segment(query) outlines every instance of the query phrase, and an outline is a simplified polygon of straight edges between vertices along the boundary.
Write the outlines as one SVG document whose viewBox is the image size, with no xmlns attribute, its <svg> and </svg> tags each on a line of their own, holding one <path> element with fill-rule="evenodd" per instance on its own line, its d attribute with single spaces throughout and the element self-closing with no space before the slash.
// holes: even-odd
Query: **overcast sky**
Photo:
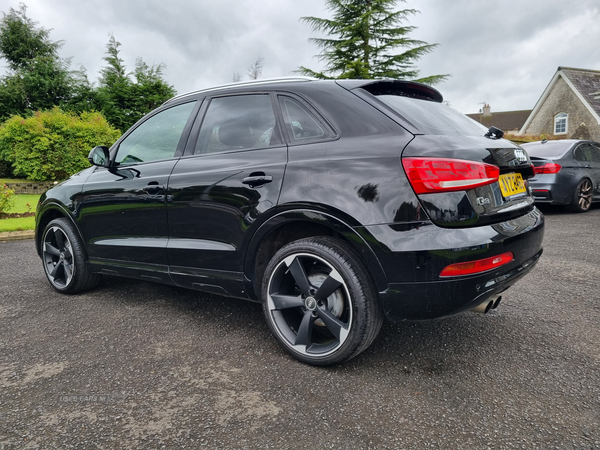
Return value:
<svg viewBox="0 0 600 450">
<path fill-rule="evenodd" d="M 321 65 L 315 57 L 319 50 L 307 40 L 316 35 L 298 19 L 303 16 L 329 17 L 323 0 L 25 0 L 29 16 L 45 28 L 52 28 L 51 40 L 65 40 L 60 56 L 72 58 L 72 68 L 80 64 L 87 69 L 90 80 L 97 80 L 110 32 L 122 44 L 121 55 L 129 70 L 133 70 L 137 56 L 149 64 L 166 63 L 165 79 L 180 93 L 231 82 L 235 71 L 247 79 L 246 70 L 260 57 L 264 58 L 263 77 L 288 76 L 301 65 L 320 70 Z M 490 103 L 492 111 L 532 109 L 558 67 L 565 66 L 600 70 L 600 0 L 408 0 L 397 7 L 420 10 L 409 22 L 418 28 L 409 37 L 440 45 L 434 52 L 422 58 L 417 65 L 422 75 L 451 74 L 451 79 L 436 86 L 453 107 L 464 113 L 478 112 L 484 102 Z M 18 8 L 19 0 L 0 0 L 0 10 L 6 12 L 10 7 Z"/>
</svg>

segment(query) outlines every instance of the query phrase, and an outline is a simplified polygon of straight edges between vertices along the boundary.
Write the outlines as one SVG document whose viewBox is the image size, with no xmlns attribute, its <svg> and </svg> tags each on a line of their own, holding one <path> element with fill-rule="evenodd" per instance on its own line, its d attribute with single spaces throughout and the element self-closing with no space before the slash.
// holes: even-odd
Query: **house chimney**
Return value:
<svg viewBox="0 0 600 450">
<path fill-rule="evenodd" d="M 489 105 L 490 104 L 484 104 L 483 109 L 483 117 L 490 117 L 491 115 L 491 109 Z"/>
</svg>

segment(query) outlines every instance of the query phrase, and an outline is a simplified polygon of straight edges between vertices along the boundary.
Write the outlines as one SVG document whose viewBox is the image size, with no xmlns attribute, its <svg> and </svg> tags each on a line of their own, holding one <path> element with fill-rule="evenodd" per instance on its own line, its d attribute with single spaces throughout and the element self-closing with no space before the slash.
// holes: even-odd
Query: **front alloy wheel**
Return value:
<svg viewBox="0 0 600 450">
<path fill-rule="evenodd" d="M 76 269 L 75 269 L 71 243 L 68 237 L 62 229 L 57 226 L 54 226 L 47 229 L 43 242 L 42 256 L 46 273 L 49 281 L 55 287 L 59 289 L 64 289 L 71 283 Z"/>
<path fill-rule="evenodd" d="M 298 360 L 315 365 L 329 365 L 346 361 L 364 350 L 376 336 L 381 326 L 382 316 L 378 306 L 376 294 L 369 275 L 352 250 L 342 242 L 323 237 L 300 240 L 287 245 L 276 254 L 267 267 L 263 287 L 263 306 L 267 321 L 274 335 L 285 350 Z"/>
<path fill-rule="evenodd" d="M 84 291 L 95 287 L 99 280 L 99 275 L 92 273 L 86 261 L 86 255 L 80 238 L 74 227 L 67 218 L 58 218 L 51 221 L 46 227 L 42 236 L 41 253 L 45 273 L 52 287 L 61 293 L 72 294 Z"/>
</svg>

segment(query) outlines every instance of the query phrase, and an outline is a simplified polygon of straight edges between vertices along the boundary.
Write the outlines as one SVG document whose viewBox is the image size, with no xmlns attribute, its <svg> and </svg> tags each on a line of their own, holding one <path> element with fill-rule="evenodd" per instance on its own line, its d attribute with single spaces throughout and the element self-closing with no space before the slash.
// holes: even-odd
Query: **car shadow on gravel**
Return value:
<svg viewBox="0 0 600 450">
<path fill-rule="evenodd" d="M 223 336 L 230 340 L 227 346 L 229 354 L 223 356 L 234 358 L 240 353 L 235 347 L 255 349 L 262 357 L 265 351 L 273 360 L 289 358 L 286 353 L 278 347 L 269 332 L 259 304 L 243 300 L 203 293 L 176 287 L 106 276 L 97 289 L 87 294 L 92 302 L 112 303 L 111 308 L 142 309 L 146 317 L 156 315 L 157 320 L 172 321 L 183 318 L 188 334 L 197 329 L 201 334 L 198 346 L 222 345 Z M 498 328 L 506 325 L 506 318 L 496 311 L 486 315 L 469 312 L 444 319 L 397 323 L 385 321 L 378 338 L 361 356 L 339 367 L 326 369 L 335 372 L 347 370 L 357 371 L 389 368 L 393 374 L 400 370 L 406 374 L 416 373 L 438 375 L 456 370 L 456 361 L 462 362 L 469 361 L 478 366 L 481 355 L 494 354 L 494 343 L 489 340 L 490 335 L 501 334 Z M 311 371 L 319 368 L 310 368 L 290 359 L 290 363 Z"/>
<path fill-rule="evenodd" d="M 568 210 L 566 206 L 558 205 L 540 204 L 536 204 L 539 210 L 545 215 L 559 216 L 562 215 L 574 215 L 576 216 L 580 214 L 586 214 L 595 211 L 600 210 L 600 202 L 598 203 L 592 203 L 590 210 L 586 213 L 575 213 Z"/>
</svg>

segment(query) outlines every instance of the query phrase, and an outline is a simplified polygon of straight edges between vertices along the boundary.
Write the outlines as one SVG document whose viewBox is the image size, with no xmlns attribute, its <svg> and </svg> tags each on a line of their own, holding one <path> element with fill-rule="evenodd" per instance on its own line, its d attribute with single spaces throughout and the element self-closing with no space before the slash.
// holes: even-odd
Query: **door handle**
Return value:
<svg viewBox="0 0 600 450">
<path fill-rule="evenodd" d="M 242 183 L 248 185 L 252 187 L 257 187 L 273 181 L 273 177 L 272 176 L 261 174 L 263 175 L 252 175 L 248 177 L 244 178 L 243 177 Z"/>
</svg>

